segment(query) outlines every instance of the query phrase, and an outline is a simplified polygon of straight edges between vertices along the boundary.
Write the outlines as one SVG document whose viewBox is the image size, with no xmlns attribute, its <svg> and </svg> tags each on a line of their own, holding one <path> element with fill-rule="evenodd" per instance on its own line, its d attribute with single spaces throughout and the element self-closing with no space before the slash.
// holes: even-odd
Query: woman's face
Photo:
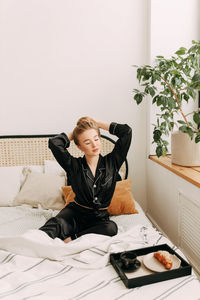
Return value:
<svg viewBox="0 0 200 300">
<path fill-rule="evenodd" d="M 91 156 L 95 156 L 99 155 L 101 148 L 101 141 L 97 131 L 94 129 L 89 129 L 87 130 L 86 130 L 78 136 L 78 139 L 79 143 L 78 148 L 86 154 L 84 155 Z"/>
</svg>

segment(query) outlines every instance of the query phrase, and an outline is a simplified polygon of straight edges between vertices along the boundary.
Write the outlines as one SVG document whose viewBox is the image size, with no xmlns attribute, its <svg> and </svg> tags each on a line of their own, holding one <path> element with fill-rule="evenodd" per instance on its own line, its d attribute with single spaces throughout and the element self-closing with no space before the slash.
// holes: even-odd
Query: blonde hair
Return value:
<svg viewBox="0 0 200 300">
<path fill-rule="evenodd" d="M 73 136 L 74 143 L 77 145 L 79 145 L 78 136 L 85 131 L 89 129 L 95 129 L 100 137 L 100 130 L 96 123 L 90 118 L 88 117 L 81 117 L 77 122 L 76 126 L 72 132 Z"/>
</svg>

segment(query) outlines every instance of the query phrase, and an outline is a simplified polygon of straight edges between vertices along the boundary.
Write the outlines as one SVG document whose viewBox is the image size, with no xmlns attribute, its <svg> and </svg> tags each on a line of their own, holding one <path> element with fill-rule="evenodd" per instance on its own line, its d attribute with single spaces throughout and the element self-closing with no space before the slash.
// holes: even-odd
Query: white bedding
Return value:
<svg viewBox="0 0 200 300">
<path fill-rule="evenodd" d="M 33 208 L 29 206 L 15 206 L 13 207 L 0 207 L 0 236 L 5 235 L 15 235 L 23 233 L 29 229 L 36 229 L 40 227 L 51 217 L 56 215 L 59 211 L 49 209 L 49 210 L 42 209 L 41 207 L 37 209 Z M 120 230 L 126 230 L 135 225 L 139 224 L 150 225 L 150 221 L 146 217 L 142 209 L 136 201 L 136 207 L 140 214 L 129 215 L 113 216 L 110 218 L 115 221 L 118 225 Z"/>
<path fill-rule="evenodd" d="M 132 289 L 127 289 L 109 262 L 109 254 L 115 252 L 120 252 L 126 250 L 140 248 L 152 245 L 166 243 L 175 248 L 162 234 L 153 228 L 141 209 L 137 203 L 140 214 L 112 217 L 119 227 L 119 234 L 112 238 L 100 235 L 90 234 L 73 241 L 69 244 L 65 244 L 59 239 L 52 240 L 43 232 L 36 230 L 49 218 L 58 212 L 50 210 L 35 209 L 28 207 L 18 207 L 0 208 L 0 250 L 0 299 L 72 299 L 76 300 L 83 299 L 116 299 L 140 299 L 144 300 L 179 299 L 191 299 L 198 300 L 200 296 L 200 284 L 193 272 L 192 275 Z M 146 227 L 147 238 L 142 234 L 144 226 Z"/>
<path fill-rule="evenodd" d="M 0 236 L 15 235 L 21 234 L 25 232 L 26 230 L 31 229 L 36 229 L 42 226 L 46 221 L 48 219 L 52 216 L 54 212 L 50 210 L 37 209 L 26 206 L 17 206 L 15 207 L 0 207 Z"/>
</svg>

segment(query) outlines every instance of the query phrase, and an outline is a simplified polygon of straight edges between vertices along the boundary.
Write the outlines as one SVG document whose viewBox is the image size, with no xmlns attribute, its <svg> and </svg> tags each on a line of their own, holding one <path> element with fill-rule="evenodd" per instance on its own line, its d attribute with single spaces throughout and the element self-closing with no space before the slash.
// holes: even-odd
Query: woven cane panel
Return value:
<svg viewBox="0 0 200 300">
<path fill-rule="evenodd" d="M 5 139 L 0 139 L 0 166 L 8 166 L 31 165 L 43 165 L 45 159 L 51 160 L 55 159 L 48 148 L 48 138 L 7 138 Z"/>
<path fill-rule="evenodd" d="M 55 159 L 48 147 L 48 143 L 49 137 L 38 137 L 34 138 L 30 137 L 26 137 L 24 138 L 5 138 L 0 139 L 0 166 L 17 166 L 24 165 L 22 166 L 31 165 L 43 165 L 45 160 L 55 160 Z M 113 150 L 114 144 L 110 141 L 104 138 L 101 138 L 102 143 L 102 147 L 101 154 L 105 155 Z M 74 157 L 78 157 L 83 156 L 83 154 L 72 141 L 68 150 Z M 126 168 L 125 163 L 121 167 L 120 171 L 124 174 L 126 173 Z"/>
</svg>

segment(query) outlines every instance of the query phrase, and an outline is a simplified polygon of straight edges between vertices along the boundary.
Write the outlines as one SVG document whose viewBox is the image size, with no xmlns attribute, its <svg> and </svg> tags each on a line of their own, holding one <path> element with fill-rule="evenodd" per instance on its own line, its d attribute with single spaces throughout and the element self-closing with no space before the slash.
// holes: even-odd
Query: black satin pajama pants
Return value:
<svg viewBox="0 0 200 300">
<path fill-rule="evenodd" d="M 68 237 L 72 237 L 72 240 L 85 234 L 89 233 L 93 233 L 105 235 L 112 236 L 116 235 L 118 230 L 117 225 L 113 221 L 109 219 L 109 213 L 105 210 L 92 210 L 84 208 L 74 203 L 70 203 L 64 208 L 54 217 L 49 219 L 40 229 L 48 234 L 53 239 L 57 237 L 63 240 Z"/>
</svg>

